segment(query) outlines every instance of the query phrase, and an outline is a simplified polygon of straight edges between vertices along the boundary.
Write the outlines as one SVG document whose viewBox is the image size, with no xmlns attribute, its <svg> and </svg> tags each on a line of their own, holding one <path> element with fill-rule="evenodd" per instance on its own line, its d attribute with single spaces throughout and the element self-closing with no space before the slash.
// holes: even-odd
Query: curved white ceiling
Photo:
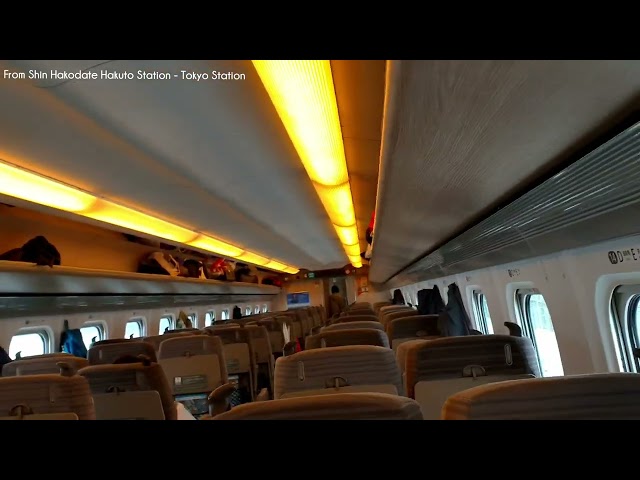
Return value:
<svg viewBox="0 0 640 480">
<path fill-rule="evenodd" d="M 127 80 L 31 81 L 4 81 L 0 95 L 0 156 L 73 185 L 209 233 L 239 246 L 297 267 L 315 269 L 341 267 L 348 261 L 325 212 L 258 77 L 249 61 L 96 61 L 24 61 L 0 64 L 0 68 L 35 68 L 46 71 L 54 68 L 75 71 L 97 65 L 93 70 L 166 71 L 177 74 L 180 70 L 238 72 L 246 73 L 245 81 Z"/>
<path fill-rule="evenodd" d="M 469 226 L 516 189 L 535 178 L 608 129 L 640 105 L 640 61 L 456 61 L 389 61 L 374 242 L 369 281 L 383 283 L 417 259 L 431 252 L 465 226 Z"/>
</svg>

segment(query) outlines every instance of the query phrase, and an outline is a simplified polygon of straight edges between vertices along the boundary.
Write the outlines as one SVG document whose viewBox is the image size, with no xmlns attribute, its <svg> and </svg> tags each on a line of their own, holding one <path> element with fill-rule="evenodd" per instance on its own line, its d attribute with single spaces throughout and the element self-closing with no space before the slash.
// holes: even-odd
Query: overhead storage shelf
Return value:
<svg viewBox="0 0 640 480">
<path fill-rule="evenodd" d="M 277 295 L 281 289 L 275 286 L 258 284 L 166 276 L 59 266 L 50 267 L 20 262 L 0 261 L 0 295 L 122 295 Z"/>
</svg>

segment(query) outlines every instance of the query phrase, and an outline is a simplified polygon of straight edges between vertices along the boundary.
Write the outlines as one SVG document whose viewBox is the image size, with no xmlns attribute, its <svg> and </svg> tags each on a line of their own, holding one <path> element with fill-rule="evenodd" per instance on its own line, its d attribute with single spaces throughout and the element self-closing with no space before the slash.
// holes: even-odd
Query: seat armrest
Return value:
<svg viewBox="0 0 640 480">
<path fill-rule="evenodd" d="M 228 410 L 229 404 L 229 396 L 234 393 L 236 389 L 236 385 L 230 382 L 228 382 L 216 388 L 208 397 L 209 409 L 209 413 L 211 416 L 215 416 Z"/>
</svg>

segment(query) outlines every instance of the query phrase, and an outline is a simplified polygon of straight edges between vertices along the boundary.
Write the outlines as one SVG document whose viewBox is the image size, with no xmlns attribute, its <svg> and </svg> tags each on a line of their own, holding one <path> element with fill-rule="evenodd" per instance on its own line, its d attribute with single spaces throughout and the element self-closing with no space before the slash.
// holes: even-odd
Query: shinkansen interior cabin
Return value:
<svg viewBox="0 0 640 480">
<path fill-rule="evenodd" d="M 94 60 L 60 61 L 13 60 L 0 62 L 0 420 L 499 420 L 640 419 L 640 61 L 562 61 L 230 60 L 174 61 Z"/>
</svg>

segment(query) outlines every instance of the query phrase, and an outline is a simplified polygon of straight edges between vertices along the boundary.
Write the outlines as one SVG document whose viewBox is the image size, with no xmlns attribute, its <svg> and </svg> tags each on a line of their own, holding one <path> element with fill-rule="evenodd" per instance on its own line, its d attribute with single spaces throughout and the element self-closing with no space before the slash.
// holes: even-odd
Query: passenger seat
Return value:
<svg viewBox="0 0 640 480">
<path fill-rule="evenodd" d="M 68 369 L 62 366 L 57 374 L 41 374 L 6 377 L 0 378 L 0 420 L 96 420 L 94 404 L 89 385 L 86 379 L 74 373 L 72 369 Z"/>
<path fill-rule="evenodd" d="M 91 365 L 80 370 L 78 374 L 87 379 L 94 397 L 97 420 L 130 419 L 153 420 L 177 420 L 177 414 L 170 386 L 160 365 L 141 356 L 140 361 L 129 363 Z"/>
<path fill-rule="evenodd" d="M 640 420 L 640 373 L 603 373 L 506 381 L 484 385 L 458 392 L 447 399 L 442 410 L 442 419 L 447 420 Z"/>
<path fill-rule="evenodd" d="M 402 382 L 393 351 L 387 348 L 367 345 L 357 345 L 315 349 L 301 352 L 277 359 L 275 369 L 275 399 L 303 396 L 348 392 L 375 392 L 395 394 L 401 394 Z"/>
<path fill-rule="evenodd" d="M 192 414 L 197 417 L 213 410 L 224 411 L 228 406 L 229 396 L 235 392 L 235 385 L 229 383 L 226 362 L 222 342 L 219 337 L 206 335 L 189 335 L 173 337 L 162 342 L 158 354 L 159 360 L 173 393 L 175 400 L 184 404 Z"/>
<path fill-rule="evenodd" d="M 317 396 L 291 398 L 247 404 L 236 407 L 227 412 L 209 419 L 216 420 L 423 420 L 419 405 L 414 400 L 404 397 L 380 393 L 339 393 Z"/>
</svg>

